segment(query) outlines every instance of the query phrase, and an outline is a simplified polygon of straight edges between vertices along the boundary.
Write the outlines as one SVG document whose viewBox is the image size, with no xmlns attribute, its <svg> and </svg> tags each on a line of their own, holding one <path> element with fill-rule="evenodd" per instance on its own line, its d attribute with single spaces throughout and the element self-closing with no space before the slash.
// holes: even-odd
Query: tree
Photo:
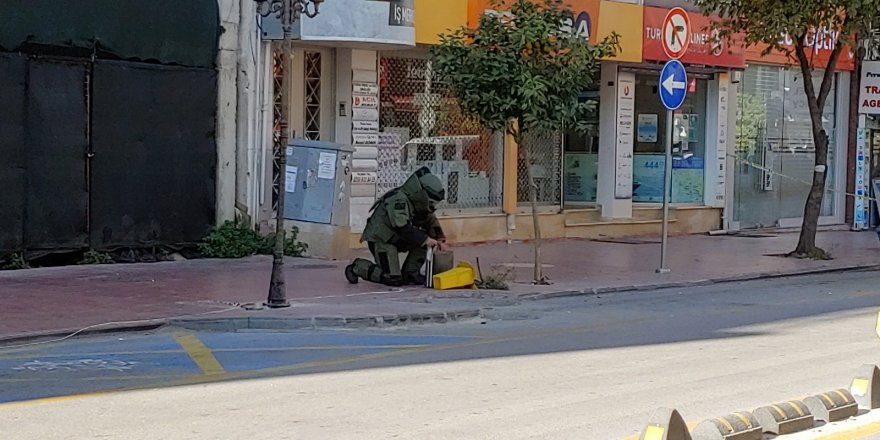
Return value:
<svg viewBox="0 0 880 440">
<path fill-rule="evenodd" d="M 871 23 L 880 19 L 880 11 L 875 0 L 693 0 L 705 14 L 718 14 L 722 20 L 717 24 L 721 35 L 731 40 L 740 40 L 747 46 L 763 46 L 765 55 L 773 51 L 781 51 L 790 57 L 797 65 L 801 72 L 811 118 L 813 140 L 815 145 L 815 168 L 811 186 L 804 209 L 804 218 L 797 247 L 789 256 L 801 258 L 830 259 L 829 255 L 816 245 L 816 233 L 825 190 L 828 156 L 829 136 L 822 126 L 824 108 L 833 84 L 835 68 L 846 46 L 854 44 L 855 36 L 868 30 Z M 826 66 L 823 70 L 821 83 L 817 86 L 812 79 L 815 67 L 813 53 L 816 45 L 823 44 L 829 40 L 836 41 Z M 785 43 L 788 38 L 793 39 L 793 45 Z"/>
<path fill-rule="evenodd" d="M 565 22 L 573 15 L 561 0 L 494 0 L 490 3 L 500 14 L 483 14 L 476 29 L 461 28 L 441 37 L 441 43 L 432 50 L 433 67 L 448 83 L 464 110 L 476 116 L 486 128 L 510 134 L 518 145 L 526 165 L 535 236 L 534 281 L 540 284 L 546 283 L 541 264 L 541 233 L 537 210 L 536 184 L 532 174 L 530 147 L 524 142 L 529 137 L 549 136 L 566 128 L 584 129 L 581 116 L 588 111 L 587 104 L 578 101 L 579 92 L 595 82 L 601 59 L 612 55 L 619 46 L 617 34 L 613 34 L 597 44 L 591 45 L 586 38 L 573 34 Z"/>
</svg>

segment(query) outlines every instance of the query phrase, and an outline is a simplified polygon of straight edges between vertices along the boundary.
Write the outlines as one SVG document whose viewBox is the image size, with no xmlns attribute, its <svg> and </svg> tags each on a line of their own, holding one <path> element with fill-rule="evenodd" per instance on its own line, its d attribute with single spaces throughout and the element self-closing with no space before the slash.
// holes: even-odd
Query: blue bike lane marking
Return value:
<svg viewBox="0 0 880 440">
<path fill-rule="evenodd" d="M 142 335 L 103 336 L 5 351 L 0 348 L 0 403 L 140 387 L 201 376 L 202 372 L 197 364 L 175 339 L 175 335 L 170 333 Z M 467 337 L 420 336 L 316 331 L 298 331 L 294 332 L 199 333 L 195 334 L 221 365 L 226 372 L 244 372 L 386 352 L 424 346 L 453 343 L 471 339 Z"/>
</svg>

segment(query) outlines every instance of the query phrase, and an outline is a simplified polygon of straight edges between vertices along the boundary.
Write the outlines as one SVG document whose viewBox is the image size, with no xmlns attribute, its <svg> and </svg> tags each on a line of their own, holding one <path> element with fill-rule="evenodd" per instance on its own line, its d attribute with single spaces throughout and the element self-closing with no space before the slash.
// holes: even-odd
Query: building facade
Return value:
<svg viewBox="0 0 880 440">
<path fill-rule="evenodd" d="M 306 222 L 294 222 L 317 256 L 339 257 L 360 245 L 359 237 L 374 201 L 420 166 L 427 166 L 442 178 L 449 196 L 439 211 L 448 236 L 454 242 L 530 239 L 533 234 L 526 195 L 526 166 L 536 175 L 543 235 L 554 238 L 589 238 L 659 233 L 662 213 L 666 112 L 658 99 L 659 71 L 667 58 L 660 41 L 662 21 L 671 7 L 687 8 L 693 28 L 689 47 L 682 59 L 689 73 L 688 98 L 673 117 L 672 233 L 691 233 L 799 225 L 814 157 L 807 110 L 798 71 L 789 67 L 792 61 L 720 42 L 710 29 L 713 17 L 704 16 L 684 1 L 647 0 L 643 3 L 605 0 L 571 0 L 573 31 L 594 42 L 614 32 L 620 35 L 621 51 L 602 62 L 597 84 L 585 84 L 582 99 L 595 104 L 586 133 L 560 133 L 549 138 L 527 140 L 534 162 L 525 164 L 511 138 L 487 130 L 460 109 L 448 86 L 432 70 L 429 51 L 445 30 L 476 25 L 481 14 L 492 11 L 487 0 L 401 2 L 407 11 L 395 10 L 396 2 L 325 1 L 319 17 L 301 20 L 290 66 L 279 65 L 279 29 L 265 19 L 259 24 L 242 18 L 238 71 L 249 79 L 239 80 L 235 193 L 235 208 L 260 224 L 271 225 L 277 167 L 273 167 L 271 150 L 286 122 L 297 136 L 353 146 L 348 228 L 329 231 Z M 845 188 L 849 97 L 852 63 L 846 55 L 840 63 L 826 113 L 827 130 L 831 134 L 829 187 Z M 831 192 L 823 209 L 822 224 L 843 224 L 847 197 Z M 291 75 L 290 118 L 281 116 L 280 87 L 282 75 Z M 836 42 L 827 34 L 813 42 L 819 64 Z"/>
</svg>

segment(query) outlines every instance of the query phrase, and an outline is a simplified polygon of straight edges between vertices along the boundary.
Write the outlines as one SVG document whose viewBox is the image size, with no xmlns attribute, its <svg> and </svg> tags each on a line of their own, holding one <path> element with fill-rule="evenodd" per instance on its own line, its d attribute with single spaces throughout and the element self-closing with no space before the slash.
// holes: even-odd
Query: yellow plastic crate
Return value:
<svg viewBox="0 0 880 440">
<path fill-rule="evenodd" d="M 462 261 L 453 269 L 433 276 L 433 285 L 436 290 L 446 290 L 473 286 L 476 278 L 476 272 L 473 266 L 466 261 Z"/>
</svg>

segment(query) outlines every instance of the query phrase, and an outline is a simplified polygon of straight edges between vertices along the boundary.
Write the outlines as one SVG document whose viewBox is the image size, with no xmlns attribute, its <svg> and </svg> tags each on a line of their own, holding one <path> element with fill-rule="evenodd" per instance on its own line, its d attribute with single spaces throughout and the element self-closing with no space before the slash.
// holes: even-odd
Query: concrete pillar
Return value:
<svg viewBox="0 0 880 440">
<path fill-rule="evenodd" d="M 237 92 L 238 38 L 240 13 L 239 0 L 218 0 L 219 5 L 221 30 L 217 63 L 218 74 L 217 81 L 218 96 L 217 101 L 216 132 L 215 138 L 217 151 L 215 218 L 218 224 L 235 218 L 236 160 L 236 146 Z"/>
<path fill-rule="evenodd" d="M 632 218 L 632 198 L 630 189 L 628 198 L 617 190 L 618 179 L 625 187 L 627 183 L 623 180 L 630 179 L 628 184 L 631 190 L 632 178 L 632 150 L 628 151 L 628 157 L 620 158 L 629 163 L 629 174 L 624 172 L 622 177 L 618 177 L 618 170 L 626 171 L 626 162 L 618 164 L 618 150 L 620 149 L 619 124 L 620 119 L 618 100 L 620 92 L 618 80 L 621 75 L 631 76 L 631 73 L 619 73 L 617 63 L 603 62 L 601 67 L 600 84 L 600 112 L 599 159 L 597 190 L 597 202 L 601 207 L 602 217 L 606 219 L 625 218 Z M 629 91 L 634 97 L 635 89 L 633 84 Z M 631 123 L 635 118 L 629 117 Z M 632 145 L 631 138 L 628 144 Z"/>
<path fill-rule="evenodd" d="M 257 100 L 258 70 L 257 65 L 260 53 L 260 37 L 256 30 L 256 9 L 254 0 L 238 0 L 240 4 L 238 42 L 237 95 L 235 185 L 235 207 L 247 215 L 252 225 L 257 215 L 253 187 L 259 183 L 256 179 L 256 152 L 258 148 L 257 124 L 258 116 Z"/>
</svg>

